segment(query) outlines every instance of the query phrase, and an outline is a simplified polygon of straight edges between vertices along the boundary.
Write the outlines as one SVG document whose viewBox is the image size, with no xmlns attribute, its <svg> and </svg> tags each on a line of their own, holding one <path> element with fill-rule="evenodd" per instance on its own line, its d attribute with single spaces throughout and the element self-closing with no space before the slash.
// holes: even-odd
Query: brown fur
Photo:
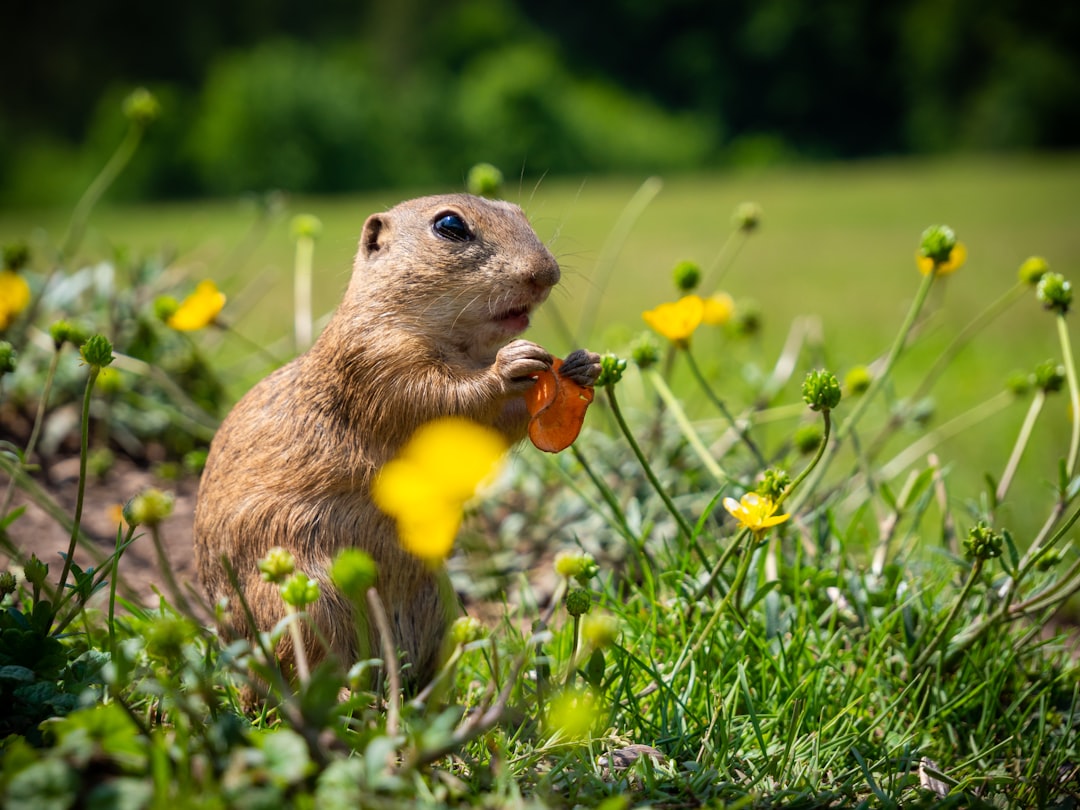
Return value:
<svg viewBox="0 0 1080 810">
<path fill-rule="evenodd" d="M 213 442 L 201 482 L 195 517 L 195 555 L 201 578 L 212 600 L 234 596 L 220 559 L 224 556 L 236 572 L 260 631 L 272 628 L 285 614 L 276 588 L 262 581 L 255 563 L 276 545 L 293 552 L 299 569 L 320 582 L 324 596 L 309 610 L 315 625 L 345 666 L 379 648 L 372 629 L 367 650 L 359 649 L 350 603 L 330 585 L 325 569 L 339 550 L 355 545 L 372 555 L 378 567 L 377 588 L 387 608 L 396 646 L 408 656 L 413 683 L 425 683 L 437 668 L 446 620 L 456 609 L 442 598 L 437 576 L 398 546 L 394 523 L 368 499 L 371 479 L 421 424 L 441 416 L 458 415 L 498 428 L 513 442 L 523 438 L 528 421 L 521 395 L 531 384 L 530 375 L 550 367 L 551 355 L 532 342 L 512 339 L 524 321 L 514 317 L 541 304 L 560 275 L 558 265 L 516 206 L 462 194 L 410 200 L 365 221 L 350 283 L 342 302 L 312 349 L 256 384 L 228 415 Z M 474 238 L 463 243 L 439 236 L 433 224 L 450 212 L 465 221 Z M 221 629 L 235 636 L 252 636 L 234 599 L 230 625 Z M 598 371 L 596 355 L 588 355 L 579 379 L 590 384 Z M 312 658 L 322 657 L 318 645 L 307 644 Z"/>
</svg>

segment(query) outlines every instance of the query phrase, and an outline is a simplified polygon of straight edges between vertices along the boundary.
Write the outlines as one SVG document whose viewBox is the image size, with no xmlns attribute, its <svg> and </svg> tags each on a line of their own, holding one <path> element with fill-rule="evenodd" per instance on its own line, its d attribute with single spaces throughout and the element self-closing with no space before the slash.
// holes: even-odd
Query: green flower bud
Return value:
<svg viewBox="0 0 1080 810">
<path fill-rule="evenodd" d="M 96 478 L 103 478 L 115 465 L 115 455 L 112 450 L 106 447 L 102 447 L 89 452 L 87 458 L 87 467 L 90 475 Z"/>
<path fill-rule="evenodd" d="M 296 572 L 285 581 L 279 588 L 283 599 L 286 603 L 298 609 L 302 609 L 318 600 L 321 594 L 319 582 L 309 579 L 304 572 Z"/>
<path fill-rule="evenodd" d="M 775 503 L 783 493 L 791 485 L 791 479 L 786 471 L 774 468 L 769 468 L 764 471 L 762 478 L 756 489 L 757 493 Z"/>
<path fill-rule="evenodd" d="M 9 571 L 0 572 L 0 600 L 15 592 L 17 585 L 16 577 Z"/>
<path fill-rule="evenodd" d="M 573 616 L 582 616 L 590 610 L 592 603 L 592 595 L 589 590 L 582 588 L 578 588 L 568 591 L 565 601 L 566 608 L 568 613 Z"/>
<path fill-rule="evenodd" d="M 1064 552 L 1058 548 L 1051 548 L 1045 550 L 1039 554 L 1035 564 L 1037 570 L 1041 572 L 1045 572 L 1057 566 L 1064 558 Z"/>
<path fill-rule="evenodd" d="M 137 88 L 126 97 L 122 107 L 124 115 L 132 122 L 144 127 L 156 120 L 159 116 L 161 111 L 160 104 L 154 95 L 145 88 Z"/>
<path fill-rule="evenodd" d="M 265 557 L 258 561 L 258 568 L 264 581 L 280 584 L 295 571 L 295 559 L 291 553 L 282 547 L 275 547 L 270 549 Z"/>
<path fill-rule="evenodd" d="M 319 218 L 310 214 L 299 214 L 292 219 L 291 224 L 291 231 L 294 238 L 298 239 L 305 238 L 314 240 L 320 236 L 323 227 Z"/>
<path fill-rule="evenodd" d="M 740 301 L 736 307 L 733 327 L 735 334 L 745 337 L 750 337 L 758 333 L 762 327 L 762 315 L 759 305 L 754 301 Z"/>
<path fill-rule="evenodd" d="M 370 555 L 356 548 L 350 548 L 342 551 L 335 557 L 329 571 L 331 580 L 337 588 L 354 602 L 362 602 L 368 589 L 374 585 L 377 577 L 377 567 Z"/>
<path fill-rule="evenodd" d="M 208 456 L 208 450 L 204 448 L 200 448 L 185 453 L 182 460 L 183 469 L 189 474 L 196 476 L 200 475 L 205 467 Z"/>
<path fill-rule="evenodd" d="M 84 362 L 88 365 L 100 369 L 106 367 L 112 363 L 114 359 L 111 342 L 104 336 L 100 334 L 95 334 L 87 339 L 81 347 L 80 352 Z"/>
<path fill-rule="evenodd" d="M 148 488 L 129 500 L 122 510 L 124 521 L 131 527 L 142 525 L 153 526 L 158 525 L 173 513 L 174 497 L 172 493 L 153 488 Z"/>
<path fill-rule="evenodd" d="M 1019 397 L 1025 396 L 1031 389 L 1034 379 L 1033 375 L 1020 371 L 1015 371 L 1005 380 L 1005 387 L 1008 392 L 1014 396 Z"/>
<path fill-rule="evenodd" d="M 153 659 L 173 667 L 183 659 L 185 646 L 195 638 L 196 630 L 195 624 L 184 618 L 176 616 L 164 616 L 153 621 L 145 631 L 146 647 L 147 654 Z"/>
<path fill-rule="evenodd" d="M 49 331 L 54 343 L 54 347 L 58 350 L 66 343 L 70 343 L 75 346 L 80 347 L 85 343 L 88 338 L 88 333 L 80 326 L 63 320 L 59 320 L 51 325 Z"/>
<path fill-rule="evenodd" d="M 796 449 L 800 454 L 807 455 L 816 451 L 820 444 L 823 437 L 823 431 L 821 427 L 817 422 L 803 425 L 798 427 L 793 435 L 793 443 Z"/>
<path fill-rule="evenodd" d="M 689 293 L 696 289 L 700 282 L 702 273 L 699 265 L 695 262 L 689 260 L 685 260 L 678 263 L 673 270 L 673 278 L 676 288 L 683 294 Z"/>
<path fill-rule="evenodd" d="M 870 387 L 872 380 L 872 376 L 867 366 L 856 366 L 849 370 L 845 377 L 844 386 L 848 395 L 853 396 L 864 393 Z"/>
<path fill-rule="evenodd" d="M 736 229 L 747 234 L 751 233 L 759 227 L 763 212 L 761 206 L 753 202 L 742 202 L 736 208 L 732 217 L 732 223 Z"/>
<path fill-rule="evenodd" d="M 956 235 L 950 227 L 942 225 L 928 227 L 922 234 L 920 248 L 920 254 L 938 264 L 942 264 L 949 260 L 951 253 L 957 242 Z"/>
<path fill-rule="evenodd" d="M 17 271 L 28 265 L 30 258 L 30 251 L 28 246 L 24 241 L 3 246 L 2 254 L 2 268 L 13 271 Z"/>
<path fill-rule="evenodd" d="M 167 321 L 180 307 L 180 302 L 174 297 L 170 295 L 163 295 L 155 298 L 153 304 L 153 312 L 155 317 L 163 322 Z"/>
<path fill-rule="evenodd" d="M 641 369 L 646 370 L 656 364 L 660 358 L 660 349 L 657 343 L 650 333 L 643 333 L 634 343 L 631 347 L 631 357 L 637 366 Z"/>
<path fill-rule="evenodd" d="M 582 637 L 586 643 L 595 649 L 601 649 L 611 646 L 615 641 L 621 628 L 619 620 L 608 612 L 598 612 L 586 616 L 582 621 L 581 629 Z"/>
<path fill-rule="evenodd" d="M 456 646 L 463 646 L 483 638 L 484 634 L 484 628 L 480 621 L 470 616 L 461 616 L 452 623 L 449 633 L 451 643 Z"/>
<path fill-rule="evenodd" d="M 1048 272 L 1042 276 L 1037 285 L 1036 290 L 1037 299 L 1043 304 L 1045 309 L 1055 311 L 1061 315 L 1067 314 L 1072 300 L 1072 291 L 1071 284 L 1060 274 Z"/>
<path fill-rule="evenodd" d="M 627 361 L 613 354 L 609 353 L 601 356 L 601 371 L 594 385 L 596 387 L 600 387 L 617 384 L 620 381 L 627 365 Z"/>
<path fill-rule="evenodd" d="M 0 376 L 9 373 L 14 372 L 16 368 L 16 362 L 18 354 L 11 343 L 7 341 L 0 340 Z"/>
<path fill-rule="evenodd" d="M 832 410 L 837 406 L 842 396 L 839 384 L 835 376 L 829 372 L 821 370 L 809 372 L 806 376 L 802 389 L 804 401 L 813 411 Z"/>
<path fill-rule="evenodd" d="M 1032 256 L 1025 260 L 1021 265 L 1018 272 L 1019 280 L 1026 284 L 1034 286 L 1049 270 L 1049 266 L 1046 260 L 1039 256 Z"/>
<path fill-rule="evenodd" d="M 599 567 L 592 555 L 584 552 L 564 551 L 557 552 L 554 562 L 554 568 L 559 575 L 567 579 L 576 579 L 583 585 L 599 572 Z"/>
<path fill-rule="evenodd" d="M 466 182 L 466 187 L 469 193 L 479 196 L 493 198 L 500 194 L 504 179 L 502 172 L 492 164 L 483 162 L 475 165 L 468 171 Z"/>
<path fill-rule="evenodd" d="M 981 521 L 970 529 L 968 536 L 964 541 L 965 554 L 970 558 L 984 560 L 1000 556 L 1002 551 L 1003 537 L 985 524 L 985 522 Z"/>
<path fill-rule="evenodd" d="M 44 583 L 49 571 L 49 566 L 38 558 L 36 554 L 32 554 L 30 559 L 24 564 L 24 576 L 27 582 L 36 587 L 40 588 Z"/>
<path fill-rule="evenodd" d="M 1047 360 L 1035 367 L 1034 376 L 1034 385 L 1046 393 L 1055 393 L 1061 391 L 1066 379 L 1065 368 L 1052 360 Z"/>
</svg>

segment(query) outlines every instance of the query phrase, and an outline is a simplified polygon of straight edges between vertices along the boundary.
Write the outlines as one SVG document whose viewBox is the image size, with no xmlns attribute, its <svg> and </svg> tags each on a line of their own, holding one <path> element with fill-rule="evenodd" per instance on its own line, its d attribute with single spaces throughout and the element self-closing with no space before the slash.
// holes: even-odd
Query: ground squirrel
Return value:
<svg viewBox="0 0 1080 810">
<path fill-rule="evenodd" d="M 320 582 L 322 595 L 309 612 L 332 652 L 348 667 L 360 653 L 350 604 L 328 581 L 326 570 L 336 553 L 349 546 L 369 552 L 378 566 L 377 587 L 389 615 L 395 645 L 406 654 L 412 683 L 423 685 L 436 670 L 447 619 L 457 607 L 445 604 L 436 575 L 399 547 L 393 522 L 371 503 L 368 488 L 374 476 L 421 424 L 441 416 L 458 415 L 498 428 L 512 443 L 524 437 L 528 419 L 522 397 L 536 373 L 551 368 L 552 356 L 534 342 L 513 339 L 527 328 L 530 315 L 560 279 L 559 264 L 533 231 L 520 208 L 508 203 L 459 194 L 414 199 L 366 219 L 350 281 L 344 299 L 311 349 L 253 386 L 228 415 L 213 441 L 201 481 L 195 515 L 194 553 L 202 581 L 213 600 L 234 596 L 220 559 L 224 556 L 236 572 L 260 630 L 270 630 L 285 614 L 277 588 L 261 580 L 256 563 L 271 547 L 282 546 L 295 554 L 298 568 Z M 560 372 L 587 386 L 599 375 L 598 355 L 580 350 L 569 355 Z M 227 634 L 252 637 L 234 598 Z M 306 646 L 317 660 L 321 650 L 309 640 Z M 287 662 L 292 657 L 286 642 L 280 651 Z M 373 631 L 369 651 L 379 651 Z"/>
</svg>

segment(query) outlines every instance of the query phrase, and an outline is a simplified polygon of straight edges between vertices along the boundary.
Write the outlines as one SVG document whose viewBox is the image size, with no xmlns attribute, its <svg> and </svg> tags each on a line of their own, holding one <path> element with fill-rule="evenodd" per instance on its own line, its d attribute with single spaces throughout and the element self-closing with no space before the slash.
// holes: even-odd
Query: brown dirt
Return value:
<svg viewBox="0 0 1080 810">
<path fill-rule="evenodd" d="M 192 526 L 197 482 L 190 478 L 179 481 L 162 481 L 130 460 L 121 458 L 103 479 L 87 481 L 82 520 L 83 537 L 74 556 L 74 562 L 82 567 L 97 566 L 115 547 L 119 522 L 119 509 L 129 499 L 151 485 L 174 494 L 175 500 L 173 513 L 162 525 L 160 531 L 165 560 L 180 587 L 201 594 L 195 570 L 192 549 Z M 8 529 L 9 537 L 24 559 L 32 553 L 50 566 L 49 581 L 55 584 L 70 540 L 70 532 L 23 492 L 15 491 L 14 506 L 26 505 L 26 510 Z M 140 530 L 135 541 L 123 554 L 119 565 L 118 593 L 146 607 L 155 607 L 160 602 L 155 589 L 162 592 L 171 604 L 176 602 L 166 588 L 155 545 L 149 532 Z M 46 473 L 38 473 L 35 478 L 69 518 L 74 515 L 78 480 L 79 458 L 68 458 L 51 465 Z M 20 564 L 0 548 L 0 565 Z M 7 477 L 0 474 L 0 498 L 8 485 Z M 94 600 L 105 598 L 99 593 Z"/>
</svg>

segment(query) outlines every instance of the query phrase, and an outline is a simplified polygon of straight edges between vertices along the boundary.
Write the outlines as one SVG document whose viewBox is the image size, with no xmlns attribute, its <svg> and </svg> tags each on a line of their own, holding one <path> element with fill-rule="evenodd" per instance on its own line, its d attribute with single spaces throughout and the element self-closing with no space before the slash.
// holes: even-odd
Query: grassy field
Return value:
<svg viewBox="0 0 1080 810">
<path fill-rule="evenodd" d="M 746 241 L 720 286 L 740 301 L 757 302 L 765 328 L 752 345 L 700 338 L 700 361 L 716 373 L 737 406 L 747 376 L 772 367 L 794 319 L 809 315 L 819 324 L 823 348 L 805 360 L 825 363 L 840 376 L 853 365 L 870 362 L 886 350 L 918 285 L 913 256 L 922 230 L 934 222 L 951 224 L 970 251 L 966 267 L 937 286 L 927 331 L 897 369 L 899 398 L 909 393 L 940 351 L 979 312 L 1015 283 L 1017 267 L 1031 254 L 1041 255 L 1066 276 L 1080 264 L 1080 155 L 968 159 L 924 161 L 900 160 L 665 178 L 623 242 L 608 244 L 615 226 L 643 179 L 590 178 L 509 185 L 504 196 L 521 204 L 563 265 L 564 281 L 536 320 L 529 336 L 561 354 L 579 343 L 600 351 L 625 352 L 628 342 L 645 328 L 639 313 L 674 297 L 669 271 L 679 261 L 690 258 L 709 268 L 731 233 L 730 216 L 739 202 L 756 201 L 764 210 L 762 229 Z M 363 218 L 406 197 L 444 189 L 410 189 L 336 198 L 290 198 L 277 216 L 260 221 L 253 199 L 102 207 L 93 216 L 82 256 L 88 262 L 107 259 L 118 246 L 138 253 L 165 251 L 177 271 L 193 280 L 213 277 L 231 298 L 224 316 L 241 334 L 285 357 L 289 350 L 294 245 L 288 224 L 295 213 L 315 214 L 325 226 L 315 251 L 315 314 L 330 312 L 342 295 Z M 965 349 L 953 371 L 932 392 L 939 424 L 998 393 L 1009 374 L 1061 354 L 1053 325 L 1030 295 L 1016 304 Z M 987 471 L 999 476 L 1026 407 L 1018 401 L 945 444 L 946 456 L 957 463 L 958 492 L 973 497 Z M 1067 440 L 1068 421 L 1065 397 L 1051 399 L 1046 418 L 1025 456 L 1019 487 L 1042 501 Z M 0 213 L 0 243 L 30 235 L 40 247 L 60 241 L 68 213 L 4 211 Z M 231 394 L 238 397 L 266 367 L 250 363 L 251 346 L 225 334 L 208 339 L 211 359 L 233 369 Z M 589 332 L 569 339 L 559 320 L 578 333 L 587 302 L 598 304 Z"/>
<path fill-rule="evenodd" d="M 254 645 L 228 644 L 184 607 L 185 596 L 162 563 L 164 594 L 153 610 L 133 609 L 103 587 L 111 568 L 47 570 L 32 562 L 0 580 L 0 702 L 15 709 L 0 716 L 0 803 L 15 810 L 73 806 L 344 807 L 601 807 L 1073 806 L 1080 791 L 1080 703 L 1074 638 L 1052 632 L 1063 605 L 1080 590 L 1076 469 L 1057 490 L 1057 460 L 1072 452 L 1066 394 L 1052 395 L 1002 504 L 985 497 L 984 474 L 1000 477 L 1032 397 L 1002 395 L 1008 374 L 1060 356 L 1076 317 L 1043 312 L 1030 289 L 959 353 L 919 421 L 906 401 L 963 327 L 1016 284 L 1018 265 L 1034 253 L 1069 277 L 1080 259 L 1080 156 L 884 162 L 705 177 L 548 182 L 512 191 L 565 267 L 565 280 L 530 334 L 560 354 L 578 344 L 624 355 L 645 330 L 640 312 L 675 298 L 670 269 L 686 258 L 710 267 L 732 235 L 732 209 L 750 199 L 765 211 L 761 230 L 728 245 L 736 259 L 719 284 L 745 312 L 754 301 L 764 326 L 751 336 L 700 325 L 689 345 L 658 346 L 666 362 L 598 383 L 586 431 L 558 456 L 520 448 L 490 493 L 470 506 L 447 572 L 475 616 L 454 628 L 441 681 L 408 700 L 398 691 L 393 647 L 310 670 L 282 671 L 271 650 L 322 594 L 280 554 L 262 574 L 282 582 L 289 616 Z M 67 376 L 69 402 L 41 410 L 74 412 L 70 390 L 82 395 L 79 491 L 108 419 L 195 420 L 184 404 L 207 377 L 228 379 L 232 398 L 269 367 L 260 348 L 283 358 L 291 353 L 292 214 L 314 213 L 325 225 L 315 253 L 317 313 L 330 310 L 342 292 L 362 220 L 416 190 L 333 199 L 301 199 L 261 221 L 252 202 L 197 202 L 96 209 L 77 264 L 115 261 L 123 280 L 140 255 L 161 254 L 169 291 L 213 277 L 230 296 L 222 317 L 233 329 L 178 332 L 150 319 L 150 282 L 71 305 L 123 332 L 124 317 L 151 335 L 146 371 L 104 379 L 111 351 L 101 334 L 85 342 L 83 364 L 62 347 L 27 377 L 38 399 L 46 380 Z M 31 238 L 38 281 L 67 223 L 62 213 L 0 213 L 0 242 Z M 949 223 L 968 248 L 969 262 L 953 275 L 922 277 L 913 261 L 924 227 Z M 472 493 L 456 460 L 476 449 L 469 433 L 431 455 L 452 462 L 425 476 L 406 518 L 443 506 L 438 487 Z M 382 616 L 372 568 L 354 555 L 332 565 L 333 588 L 353 601 L 359 622 Z M 861 395 L 841 392 L 835 374 L 885 356 L 918 304 L 924 306 L 908 350 Z M 150 490 L 129 501 L 116 543 L 154 540 L 172 501 Z M 177 347 L 209 357 L 177 392 L 151 373 Z M 746 437 L 734 437 L 692 373 L 691 356 L 729 410 L 758 419 Z M 35 493 L 31 452 L 4 441 L 0 463 L 19 488 Z M 13 376 L 48 356 L 30 329 Z M 618 225 L 628 203 L 646 187 L 657 193 L 627 227 Z M 262 714 L 244 713 L 238 687 L 266 693 Z M 902 425 L 875 456 L 874 438 L 895 413 Z M 797 352 L 784 350 L 793 323 L 811 336 Z M 777 391 L 765 384 L 779 358 L 791 364 Z M 16 509 L 0 515 L 0 541 L 21 518 Z M 799 451 L 791 440 L 800 426 L 816 431 Z M 951 425 L 991 406 L 948 441 Z M 137 398 L 148 381 L 163 386 L 157 399 Z M 56 314 L 45 310 L 33 326 L 46 329 Z"/>
</svg>

